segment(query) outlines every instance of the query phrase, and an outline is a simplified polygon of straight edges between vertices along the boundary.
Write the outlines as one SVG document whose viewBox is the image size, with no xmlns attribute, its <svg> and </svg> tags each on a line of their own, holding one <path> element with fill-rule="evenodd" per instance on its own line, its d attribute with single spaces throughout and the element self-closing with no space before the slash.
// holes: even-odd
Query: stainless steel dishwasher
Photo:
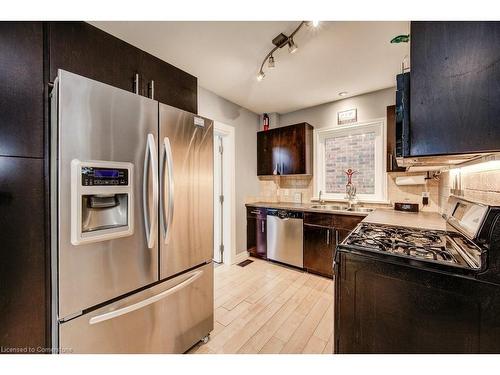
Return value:
<svg viewBox="0 0 500 375">
<path fill-rule="evenodd" d="M 298 267 L 303 268 L 303 212 L 273 209 L 267 209 L 267 255 L 268 259 L 277 261 Z"/>
</svg>

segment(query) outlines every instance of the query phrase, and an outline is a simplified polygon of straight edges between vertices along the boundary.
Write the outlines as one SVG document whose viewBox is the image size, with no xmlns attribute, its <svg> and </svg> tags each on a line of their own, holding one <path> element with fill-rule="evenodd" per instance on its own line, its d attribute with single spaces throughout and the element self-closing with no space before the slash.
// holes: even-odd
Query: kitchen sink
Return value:
<svg viewBox="0 0 500 375">
<path fill-rule="evenodd" d="M 309 208 L 314 209 L 320 209 L 336 211 L 342 211 L 355 212 L 366 213 L 371 212 L 374 210 L 373 208 L 355 207 L 348 208 L 344 206 L 336 205 L 328 205 L 324 204 L 322 205 L 313 205 Z"/>
<path fill-rule="evenodd" d="M 346 210 L 346 207 L 341 206 L 337 205 L 314 205 L 310 208 L 317 209 L 334 210 L 341 211 Z"/>
<path fill-rule="evenodd" d="M 353 208 L 348 208 L 345 210 L 352 212 L 371 212 L 375 209 L 371 208 L 355 207 L 351 207 Z"/>
</svg>

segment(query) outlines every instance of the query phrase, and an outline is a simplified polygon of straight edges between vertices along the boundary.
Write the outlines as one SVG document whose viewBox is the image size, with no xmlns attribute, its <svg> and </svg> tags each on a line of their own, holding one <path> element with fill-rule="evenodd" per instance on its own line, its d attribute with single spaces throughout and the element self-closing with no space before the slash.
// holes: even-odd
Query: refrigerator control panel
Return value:
<svg viewBox="0 0 500 375">
<path fill-rule="evenodd" d="M 132 163 L 111 161 L 82 161 L 74 158 L 71 163 L 71 241 L 73 245 L 80 245 L 89 243 L 105 241 L 117 238 L 133 235 L 134 217 L 134 204 L 133 177 L 134 167 Z"/>
<path fill-rule="evenodd" d="M 128 185 L 128 169 L 109 168 L 91 167 L 81 167 L 81 182 L 82 186 L 100 186 L 113 185 L 124 186 Z"/>
</svg>

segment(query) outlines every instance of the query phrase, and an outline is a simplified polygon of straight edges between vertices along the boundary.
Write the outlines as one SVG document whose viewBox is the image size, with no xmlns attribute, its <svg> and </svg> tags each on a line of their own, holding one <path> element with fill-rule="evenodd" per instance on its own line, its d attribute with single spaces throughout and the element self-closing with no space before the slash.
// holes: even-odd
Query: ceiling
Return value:
<svg viewBox="0 0 500 375">
<path fill-rule="evenodd" d="M 299 47 L 297 53 L 289 54 L 286 47 L 275 52 L 276 69 L 270 70 L 264 67 L 266 76 L 260 83 L 255 79 L 262 60 L 272 47 L 272 39 L 281 32 L 288 35 L 299 25 L 298 21 L 288 22 L 177 22 L 157 21 L 133 22 L 111 21 L 90 23 L 198 77 L 199 85 L 256 113 L 269 112 L 285 113 L 303 108 L 341 99 L 338 92 L 347 91 L 347 97 L 395 86 L 395 75 L 400 71 L 401 61 L 409 52 L 409 43 L 389 44 L 390 40 L 396 35 L 409 33 L 409 22 L 381 22 L 377 21 L 363 22 L 321 22 L 318 28 L 304 26 L 294 38 Z"/>
</svg>

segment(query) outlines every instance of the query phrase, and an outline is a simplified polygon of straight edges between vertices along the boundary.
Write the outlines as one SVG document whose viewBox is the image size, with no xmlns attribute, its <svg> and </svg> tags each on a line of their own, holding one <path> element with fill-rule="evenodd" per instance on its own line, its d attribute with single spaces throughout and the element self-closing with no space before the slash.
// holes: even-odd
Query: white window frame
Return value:
<svg viewBox="0 0 500 375">
<path fill-rule="evenodd" d="M 325 182 L 325 141 L 327 138 L 344 136 L 351 134 L 360 134 L 372 131 L 376 132 L 375 147 L 375 194 L 357 194 L 358 202 L 383 203 L 388 203 L 387 194 L 386 152 L 386 122 L 385 117 L 364 122 L 360 122 L 346 126 L 338 126 L 314 130 L 314 191 L 315 199 L 319 198 L 319 191 L 322 191 L 322 199 L 333 201 L 348 202 L 345 198 L 345 193 L 326 193 Z"/>
</svg>

